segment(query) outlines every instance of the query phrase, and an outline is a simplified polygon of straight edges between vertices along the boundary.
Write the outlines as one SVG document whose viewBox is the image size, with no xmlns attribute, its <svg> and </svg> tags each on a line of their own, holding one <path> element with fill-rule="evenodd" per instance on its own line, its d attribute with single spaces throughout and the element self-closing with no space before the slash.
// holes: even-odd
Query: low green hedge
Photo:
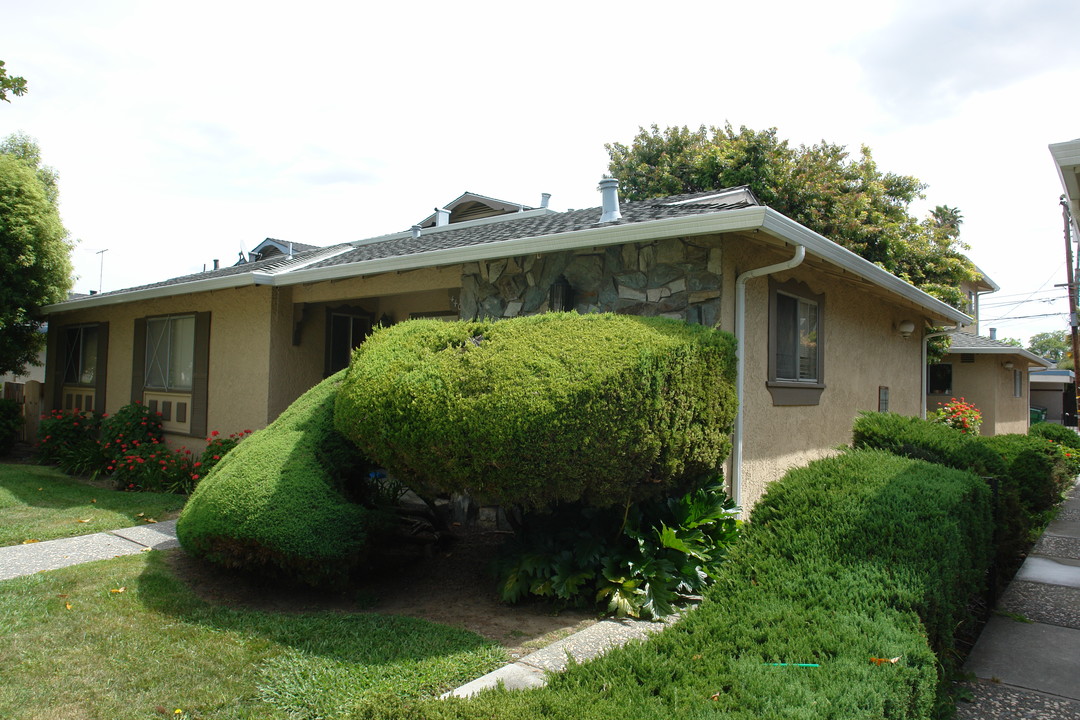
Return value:
<svg viewBox="0 0 1080 720">
<path fill-rule="evenodd" d="M 1054 423 L 1046 422 L 1039 422 L 1030 425 L 1028 434 L 1042 437 L 1068 448 L 1080 450 L 1080 435 L 1074 429 Z"/>
<path fill-rule="evenodd" d="M 1005 434 L 978 438 L 979 442 L 985 447 L 998 454 L 1006 464 L 1008 477 L 1019 493 L 1019 498 L 1024 510 L 1034 517 L 1041 516 L 1060 502 L 1064 491 L 1075 477 L 1061 447 L 1044 437 L 1035 435 Z"/>
<path fill-rule="evenodd" d="M 736 410 L 734 340 L 729 334 L 671 319 L 563 313 L 496 321 L 452 322 L 414 320 L 376 331 L 356 352 L 336 403 L 336 427 L 389 472 L 422 494 L 465 493 L 483 502 L 535 508 L 580 500 L 597 508 L 682 492 L 714 474 L 730 450 L 729 434 Z"/>
<path fill-rule="evenodd" d="M 344 373 L 339 373 L 309 390 L 268 427 L 257 432 L 229 452 L 193 492 L 177 523 L 177 536 L 188 552 L 221 565 L 301 580 L 315 585 L 343 582 L 366 556 L 370 532 L 381 525 L 381 515 L 363 505 L 363 484 L 370 463 L 333 428 L 333 399 Z"/>
<path fill-rule="evenodd" d="M 866 412 L 857 418 L 853 427 L 853 445 L 857 448 L 877 448 L 904 456 L 922 459 L 959 469 L 970 470 L 984 477 L 995 490 L 995 507 L 994 511 L 996 562 L 991 588 L 995 593 L 1003 588 L 1016 570 L 1039 529 L 1045 524 L 1047 513 L 1061 498 L 1062 492 L 1074 478 L 1074 466 L 1061 447 L 1039 435 L 1020 435 L 978 436 L 966 434 L 942 424 L 890 413 Z"/>
<path fill-rule="evenodd" d="M 599 659 L 552 677 L 549 687 L 531 692 L 492 691 L 469 700 L 404 704 L 389 697 L 354 710 L 353 718 L 548 718 L 648 720 L 675 718 L 931 718 L 948 711 L 944 675 L 955 668 L 954 634 L 966 624 L 968 599 L 980 592 L 987 564 L 991 525 L 989 489 L 976 475 L 875 451 L 854 451 L 795 470 L 773 485 L 755 509 L 743 540 L 734 548 L 701 606 L 674 626 L 644 642 L 613 650 Z"/>
</svg>

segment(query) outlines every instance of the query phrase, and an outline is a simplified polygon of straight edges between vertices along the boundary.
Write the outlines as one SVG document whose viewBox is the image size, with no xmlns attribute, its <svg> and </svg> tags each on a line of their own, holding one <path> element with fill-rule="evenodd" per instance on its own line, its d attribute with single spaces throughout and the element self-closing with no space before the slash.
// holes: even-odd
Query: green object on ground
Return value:
<svg viewBox="0 0 1080 720">
<path fill-rule="evenodd" d="M 729 434 L 736 410 L 734 340 L 730 334 L 675 320 L 602 314 L 552 313 L 497 321 L 453 322 L 414 320 L 376 331 L 356 352 L 337 400 L 335 426 L 394 476 L 422 494 L 463 493 L 485 503 L 536 508 L 580 500 L 597 508 L 683 492 L 715 474 L 730 449 Z"/>
<path fill-rule="evenodd" d="M 334 584 L 344 581 L 365 559 L 370 534 L 381 515 L 352 500 L 370 466 L 364 457 L 332 427 L 333 399 L 343 373 L 338 373 L 308 391 L 266 428 L 252 435 L 230 451 L 195 489 L 177 522 L 177 535 L 183 547 L 192 554 L 228 567 L 237 567 L 273 575 L 280 574 L 312 584 Z"/>
</svg>

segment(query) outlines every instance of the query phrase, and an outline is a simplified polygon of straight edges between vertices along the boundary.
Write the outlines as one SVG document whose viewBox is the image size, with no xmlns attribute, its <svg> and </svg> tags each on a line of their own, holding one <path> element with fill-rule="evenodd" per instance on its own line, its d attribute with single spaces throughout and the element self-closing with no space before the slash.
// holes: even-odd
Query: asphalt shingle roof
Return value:
<svg viewBox="0 0 1080 720">
<path fill-rule="evenodd" d="M 456 228 L 452 225 L 434 231 L 428 228 L 418 237 L 395 238 L 359 245 L 356 249 L 308 266 L 312 268 L 329 267 L 352 263 L 484 244 L 521 238 L 548 236 L 600 226 L 601 207 L 591 208 Z M 696 215 L 757 205 L 741 193 L 724 199 L 717 190 L 634 202 L 621 203 L 622 219 L 602 226 L 623 225 L 669 218 Z M 701 202 L 685 204 L 685 201 L 699 198 Z"/>
<path fill-rule="evenodd" d="M 598 207 L 515 219 L 513 215 L 501 216 L 496 221 L 424 229 L 416 239 L 411 234 L 324 247 L 293 243 L 295 254 L 291 257 L 276 255 L 270 258 L 177 277 L 150 284 L 97 294 L 98 298 L 252 273 L 284 274 L 298 268 L 311 269 L 333 267 L 373 260 L 411 255 L 517 239 L 552 235 L 601 226 L 615 226 L 736 209 L 759 204 L 746 187 L 725 189 L 631 202 L 620 203 L 622 219 L 604 224 L 598 223 L 602 210 Z"/>
</svg>

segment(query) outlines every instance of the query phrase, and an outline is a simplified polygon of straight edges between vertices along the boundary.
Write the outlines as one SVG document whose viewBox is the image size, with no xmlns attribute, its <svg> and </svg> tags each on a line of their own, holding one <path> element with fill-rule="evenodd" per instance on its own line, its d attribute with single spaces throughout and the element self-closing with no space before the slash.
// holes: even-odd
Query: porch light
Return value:
<svg viewBox="0 0 1080 720">
<path fill-rule="evenodd" d="M 915 329 L 915 323 L 909 320 L 899 322 L 895 327 L 896 330 L 901 337 L 908 340 L 912 335 Z"/>
<path fill-rule="evenodd" d="M 1013 362 L 1011 361 L 1005 361 L 1002 365 L 1002 367 L 1006 370 L 1013 370 L 1015 366 Z"/>
</svg>

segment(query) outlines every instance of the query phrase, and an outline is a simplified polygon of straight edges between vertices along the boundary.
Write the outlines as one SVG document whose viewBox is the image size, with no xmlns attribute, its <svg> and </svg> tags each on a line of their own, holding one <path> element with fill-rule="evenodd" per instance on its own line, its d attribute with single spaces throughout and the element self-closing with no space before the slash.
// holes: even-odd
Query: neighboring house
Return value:
<svg viewBox="0 0 1080 720">
<path fill-rule="evenodd" d="M 162 411 L 171 444 L 196 443 L 211 429 L 228 432 L 264 427 L 304 391 L 348 362 L 350 353 L 376 323 L 389 324 L 420 316 L 455 318 L 508 317 L 558 310 L 668 316 L 719 327 L 738 336 L 740 409 L 727 476 L 731 492 L 747 509 L 788 468 L 831 453 L 850 440 L 851 421 L 860 410 L 887 410 L 918 416 L 923 406 L 922 335 L 926 327 L 967 325 L 972 319 L 768 207 L 761 206 L 747 187 L 619 204 L 615 180 L 603 180 L 603 207 L 563 212 L 523 206 L 467 193 L 405 232 L 335 246 L 276 254 L 271 258 L 51 306 L 46 398 L 56 406 L 112 411 L 135 399 Z"/>
<path fill-rule="evenodd" d="M 1046 421 L 1073 427 L 1077 426 L 1075 376 L 1071 370 L 1048 369 L 1043 371 L 1035 370 L 1030 373 L 1030 400 L 1033 410 L 1044 412 Z"/>
<path fill-rule="evenodd" d="M 980 434 L 1026 433 L 1029 425 L 1029 372 L 1031 368 L 1045 369 L 1053 367 L 1052 363 L 1026 350 L 993 339 L 956 331 L 951 336 L 950 351 L 937 363 L 927 367 L 927 410 L 932 411 L 954 398 L 962 398 L 973 403 L 982 413 L 983 421 Z"/>
</svg>

